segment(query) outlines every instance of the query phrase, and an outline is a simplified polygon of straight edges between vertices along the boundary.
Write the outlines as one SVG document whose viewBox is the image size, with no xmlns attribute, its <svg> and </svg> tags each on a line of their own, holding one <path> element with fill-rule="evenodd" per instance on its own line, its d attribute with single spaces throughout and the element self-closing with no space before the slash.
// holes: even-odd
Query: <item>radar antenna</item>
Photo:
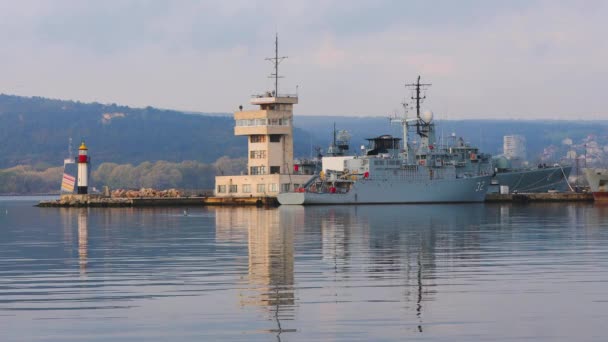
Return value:
<svg viewBox="0 0 608 342">
<path fill-rule="evenodd" d="M 416 101 L 416 113 L 418 121 L 416 125 L 417 130 L 417 134 L 421 136 L 427 137 L 427 134 L 420 130 L 421 123 L 422 121 L 420 115 L 420 106 L 423 100 L 426 99 L 426 95 L 421 96 L 421 90 L 427 91 L 425 90 L 427 89 L 422 87 L 428 87 L 433 84 L 426 84 L 420 83 L 421 76 L 418 76 L 416 83 L 408 84 L 405 85 L 406 88 L 414 88 L 415 95 L 410 98 Z"/>
<path fill-rule="evenodd" d="M 274 78 L 275 83 L 274 96 L 278 98 L 278 79 L 284 77 L 279 75 L 279 66 L 280 62 L 289 57 L 285 56 L 279 57 L 278 52 L 278 32 L 275 37 L 275 56 L 266 58 L 264 59 L 272 62 L 274 67 L 274 73 L 272 73 L 267 77 L 273 79 Z"/>
</svg>

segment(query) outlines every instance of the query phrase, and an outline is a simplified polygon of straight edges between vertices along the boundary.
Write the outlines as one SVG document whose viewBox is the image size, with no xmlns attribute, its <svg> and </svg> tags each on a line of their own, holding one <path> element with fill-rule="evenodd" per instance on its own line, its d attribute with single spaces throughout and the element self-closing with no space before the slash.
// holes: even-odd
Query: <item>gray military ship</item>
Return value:
<svg viewBox="0 0 608 342">
<path fill-rule="evenodd" d="M 562 192 L 573 191 L 568 182 L 568 178 L 572 169 L 572 165 L 566 165 L 554 164 L 552 165 L 540 164 L 536 167 L 530 168 L 518 168 L 512 167 L 509 160 L 502 156 L 493 158 L 495 175 L 492 179 L 488 192 L 491 193 L 496 193 L 500 192 L 500 186 L 508 192 L 517 193 L 537 193 L 553 191 Z"/>
<path fill-rule="evenodd" d="M 367 139 L 369 143 L 362 156 L 350 156 L 333 153 L 322 158 L 322 171 L 302 187 L 293 192 L 280 193 L 277 200 L 283 205 L 337 204 L 392 203 L 430 203 L 483 202 L 493 173 L 490 155 L 480 153 L 478 148 L 465 144 L 461 138 L 448 147 L 437 143 L 432 111 L 421 113 L 421 89 L 431 84 L 421 84 L 419 76 L 417 82 L 406 86 L 413 87 L 416 110 L 416 117 L 409 119 L 406 110 L 403 118 L 397 120 L 403 126 L 403 139 L 385 135 Z M 415 132 L 418 139 L 415 143 L 408 141 L 408 135 L 410 130 Z"/>
</svg>

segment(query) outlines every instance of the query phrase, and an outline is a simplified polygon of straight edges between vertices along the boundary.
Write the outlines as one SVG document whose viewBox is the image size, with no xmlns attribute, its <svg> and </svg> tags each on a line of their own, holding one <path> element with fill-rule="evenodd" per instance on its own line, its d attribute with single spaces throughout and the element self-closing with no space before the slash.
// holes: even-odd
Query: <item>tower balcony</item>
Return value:
<svg viewBox="0 0 608 342">
<path fill-rule="evenodd" d="M 284 126 L 262 125 L 258 126 L 235 126 L 234 130 L 234 134 L 238 136 L 241 135 L 270 135 L 274 134 L 285 135 L 292 135 L 292 126 Z"/>
<path fill-rule="evenodd" d="M 263 135 L 276 134 L 291 135 L 292 131 L 292 113 L 289 111 L 267 110 L 256 110 L 254 111 L 243 111 L 235 112 L 235 135 Z"/>
<path fill-rule="evenodd" d="M 278 96 L 274 96 L 274 94 L 267 92 L 268 93 L 252 95 L 251 100 L 250 98 L 250 103 L 255 105 L 270 104 L 298 104 L 298 94 L 278 94 Z"/>
</svg>

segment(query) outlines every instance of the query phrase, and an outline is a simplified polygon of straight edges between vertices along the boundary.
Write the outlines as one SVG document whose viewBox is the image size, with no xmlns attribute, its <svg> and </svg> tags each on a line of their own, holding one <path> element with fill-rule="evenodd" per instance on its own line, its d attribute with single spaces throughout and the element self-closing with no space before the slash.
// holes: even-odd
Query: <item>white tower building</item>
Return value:
<svg viewBox="0 0 608 342">
<path fill-rule="evenodd" d="M 216 176 L 215 197 L 262 197 L 275 196 L 282 192 L 294 191 L 310 179 L 312 175 L 304 175 L 294 170 L 293 155 L 293 106 L 298 103 L 298 94 L 280 94 L 278 87 L 278 65 L 285 57 L 278 57 L 278 37 L 275 41 L 275 57 L 269 59 L 274 63 L 274 72 L 271 76 L 274 80 L 275 89 L 252 97 L 249 103 L 259 108 L 251 110 L 243 110 L 241 106 L 238 111 L 234 113 L 235 122 L 234 135 L 246 136 L 248 141 L 248 167 L 245 175 L 223 176 Z"/>
</svg>

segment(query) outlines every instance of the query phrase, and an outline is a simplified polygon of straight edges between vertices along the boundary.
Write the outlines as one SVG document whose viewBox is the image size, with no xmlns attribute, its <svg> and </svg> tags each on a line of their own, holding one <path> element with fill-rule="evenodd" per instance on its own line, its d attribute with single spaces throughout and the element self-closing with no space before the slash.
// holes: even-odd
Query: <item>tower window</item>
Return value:
<svg viewBox="0 0 608 342">
<path fill-rule="evenodd" d="M 250 168 L 250 175 L 262 175 L 266 173 L 265 168 L 265 166 L 253 166 L 251 167 Z"/>
<path fill-rule="evenodd" d="M 280 166 L 270 166 L 270 174 L 279 174 L 280 172 Z"/>
<path fill-rule="evenodd" d="M 281 142 L 281 135 L 279 134 L 272 134 L 268 137 L 270 137 L 270 142 L 277 143 L 277 142 Z"/>
<path fill-rule="evenodd" d="M 250 152 L 250 159 L 261 159 L 266 158 L 266 151 L 264 150 L 253 150 L 251 151 Z"/>
<path fill-rule="evenodd" d="M 266 142 L 266 136 L 264 135 L 251 135 L 250 138 L 250 142 L 253 143 L 261 143 Z"/>
<path fill-rule="evenodd" d="M 268 119 L 268 125 L 275 126 L 289 126 L 290 124 L 290 119 L 286 118 L 275 118 L 271 119 Z"/>
</svg>

